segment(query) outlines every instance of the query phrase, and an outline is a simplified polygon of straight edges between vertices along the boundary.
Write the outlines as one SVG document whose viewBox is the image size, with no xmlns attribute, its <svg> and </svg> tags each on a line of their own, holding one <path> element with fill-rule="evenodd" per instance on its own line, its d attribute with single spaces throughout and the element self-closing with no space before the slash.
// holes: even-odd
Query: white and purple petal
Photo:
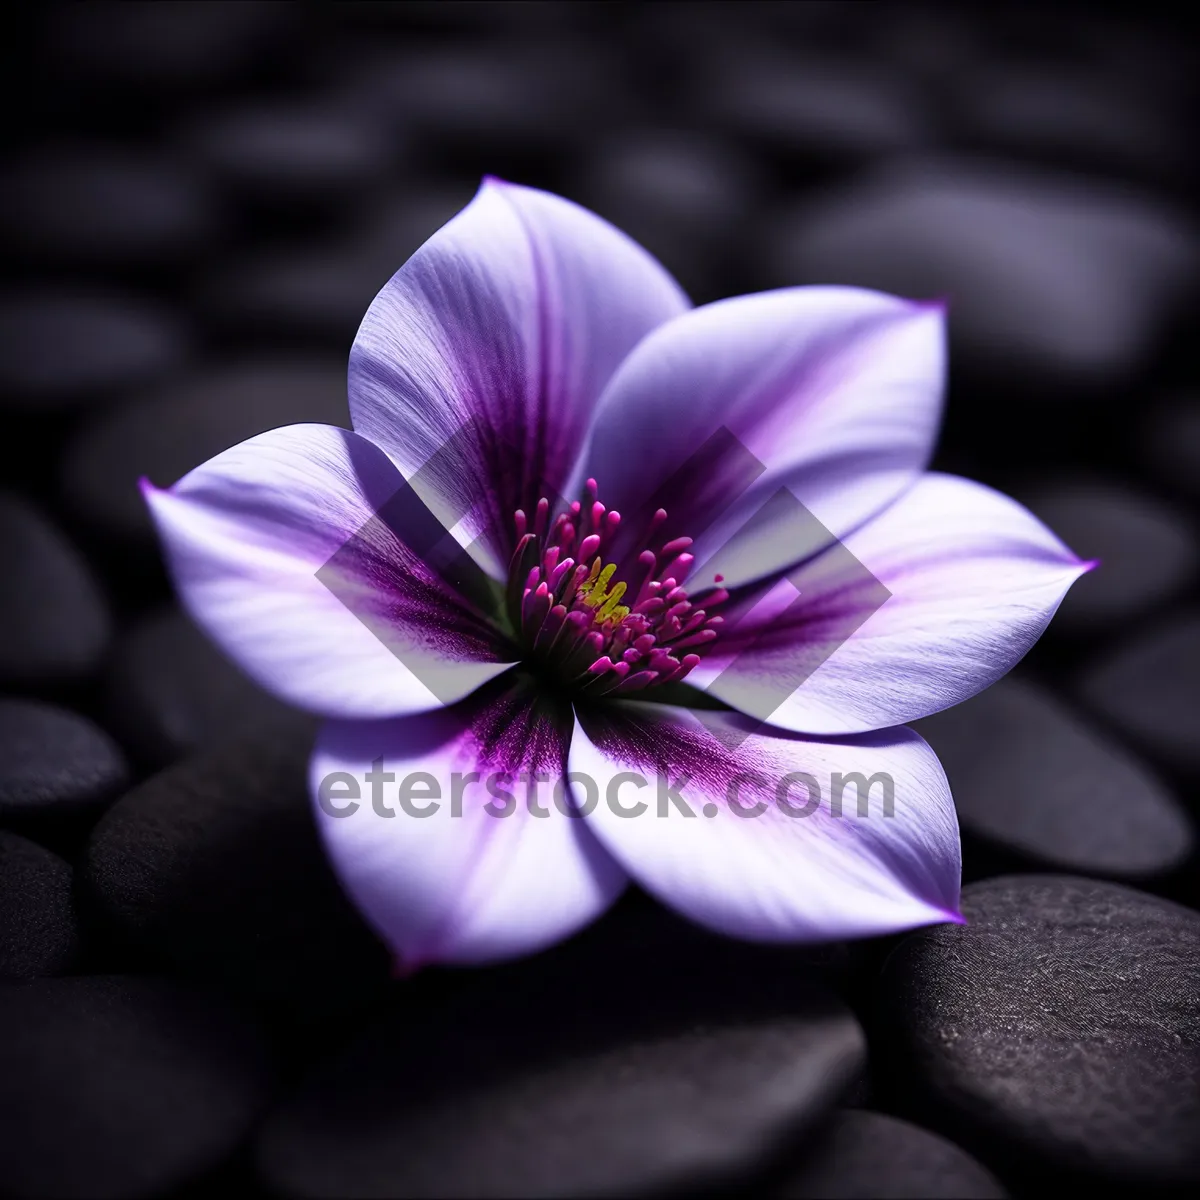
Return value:
<svg viewBox="0 0 1200 1200">
<path fill-rule="evenodd" d="M 377 723 L 329 723 L 321 733 L 309 770 L 319 829 L 337 876 L 362 913 L 408 971 L 430 963 L 476 964 L 529 954 L 568 936 L 603 912 L 623 890 L 627 876 L 597 842 L 575 808 L 569 788 L 555 793 L 555 782 L 563 778 L 571 729 L 570 712 L 551 712 L 521 687 L 509 688 L 501 681 L 461 704 L 440 712 Z M 374 765 L 389 778 L 365 783 Z"/>
<path fill-rule="evenodd" d="M 919 736 L 904 728 L 837 742 L 816 741 L 756 725 L 752 720 L 730 712 L 699 712 L 623 700 L 603 709 L 579 710 L 570 753 L 571 770 L 594 778 L 601 797 L 612 791 L 620 805 L 599 803 L 589 812 L 588 825 L 634 879 L 669 906 L 709 928 L 744 939 L 772 942 L 813 942 L 882 934 L 926 924 L 957 920 L 960 868 L 957 822 L 947 782 L 935 755 Z"/>
<path fill-rule="evenodd" d="M 1071 584 L 1089 568 L 1025 507 L 988 487 L 961 478 L 930 473 L 882 513 L 834 547 L 792 571 L 764 593 L 732 606 L 717 650 L 693 672 L 690 681 L 743 712 L 780 727 L 820 735 L 851 734 L 903 724 L 964 701 L 1007 673 L 1037 641 Z"/>
<path fill-rule="evenodd" d="M 265 688 L 298 707 L 332 717 L 383 717 L 435 708 L 463 697 L 510 666 L 511 650 L 486 620 L 426 562 L 435 558 L 439 542 L 453 542 L 418 501 L 382 451 L 351 431 L 320 425 L 297 425 L 266 432 L 219 454 L 164 491 L 143 482 L 143 490 L 164 545 L 168 566 L 184 606 L 222 649 Z"/>
<path fill-rule="evenodd" d="M 383 448 L 448 528 L 458 528 L 461 540 L 497 578 L 507 569 L 514 509 L 530 511 L 540 495 L 561 495 L 579 456 L 596 401 L 619 364 L 644 334 L 687 309 L 688 301 L 666 270 L 630 238 L 587 210 L 549 193 L 488 179 L 468 207 L 425 243 L 378 294 L 363 320 L 350 356 L 349 395 L 353 428 Z"/>
<path fill-rule="evenodd" d="M 805 287 L 732 298 L 694 309 L 653 332 L 630 354 L 601 399 L 591 433 L 585 473 L 596 478 L 607 505 L 620 511 L 634 530 L 643 524 L 637 515 L 661 507 L 669 512 L 665 536 L 695 538 L 696 580 L 720 571 L 731 588 L 800 562 L 833 537 L 842 537 L 892 500 L 913 482 L 929 461 L 939 424 L 945 365 L 944 313 L 940 307 L 850 287 Z"/>
</svg>

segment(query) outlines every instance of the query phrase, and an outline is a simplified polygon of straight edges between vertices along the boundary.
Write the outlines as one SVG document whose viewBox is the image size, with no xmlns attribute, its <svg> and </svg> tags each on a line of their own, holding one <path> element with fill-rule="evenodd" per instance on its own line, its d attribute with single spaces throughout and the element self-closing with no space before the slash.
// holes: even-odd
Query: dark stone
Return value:
<svg viewBox="0 0 1200 1200">
<path fill-rule="evenodd" d="M 72 871 L 70 865 L 55 853 L 20 836 L 0 830 L 0 979 L 30 978 L 61 973 L 70 969 L 76 960 L 79 943 L 72 893 Z"/>
<path fill-rule="evenodd" d="M 480 174 L 496 168 L 495 154 L 543 154 L 574 147 L 597 125 L 610 125 L 627 106 L 628 93 L 611 74 L 599 45 L 592 54 L 582 55 L 569 43 L 523 39 L 510 41 L 437 46 L 352 56 L 347 65 L 346 104 L 388 125 L 396 134 L 409 135 L 434 160 L 467 152 L 483 152 L 477 160 Z"/>
<path fill-rule="evenodd" d="M 1009 865 L 1033 865 L 1143 881 L 1163 876 L 1185 863 L 1196 844 L 1191 823 L 1172 795 L 1144 765 L 1036 684 L 1010 676 L 962 704 L 913 724 L 930 743 L 947 773 L 964 834 L 1015 858 Z"/>
<path fill-rule="evenodd" d="M 303 717 L 263 690 L 226 657 L 183 612 L 173 609 L 145 617 L 124 634 L 114 650 L 107 677 L 108 723 L 138 760 L 155 770 L 182 756 L 260 728 L 303 721 Z"/>
<path fill-rule="evenodd" d="M 379 4 L 369 0 L 361 4 L 354 3 L 345 5 L 348 21 L 385 34 L 418 30 L 431 33 L 476 36 L 494 36 L 502 33 L 531 35 L 570 26 L 578 21 L 581 5 L 547 5 L 540 0 L 510 0 L 502 5 L 489 0 L 458 0 L 450 9 L 440 0 L 413 0 L 401 5 Z"/>
<path fill-rule="evenodd" d="M 391 277 L 418 248 L 471 202 L 479 185 L 478 179 L 467 183 L 433 183 L 421 188 L 408 188 L 373 205 L 364 215 L 349 243 L 354 255 L 374 272 L 379 280 L 376 291 Z"/>
<path fill-rule="evenodd" d="M 1195 532 L 1188 518 L 1167 504 L 1122 485 L 1110 482 L 1080 480 L 1054 483 L 1017 496 L 1081 558 L 1099 560 L 1099 566 L 1073 584 L 1053 620 L 1051 630 L 1081 634 L 1121 629 L 1133 619 L 1181 593 L 1195 575 L 1199 555 Z"/>
<path fill-rule="evenodd" d="M 83 558 L 59 531 L 32 505 L 18 496 L 0 493 L 0 560 L 4 563 L 6 578 L 0 593 L 0 685 L 49 686 L 78 680 L 91 674 L 98 666 L 112 636 L 107 602 Z"/>
<path fill-rule="evenodd" d="M 1136 101 L 1154 101 L 1175 109 L 1184 108 L 1194 96 L 1194 67 L 1191 43 L 1185 38 L 1179 38 L 1176 29 L 1169 23 L 1140 19 L 1131 13 L 1121 14 L 1114 9 L 1089 15 L 1089 19 L 1075 23 L 1075 32 L 1083 45 L 1085 61 L 1102 77 Z"/>
<path fill-rule="evenodd" d="M 307 794 L 306 766 L 316 722 L 303 727 L 273 728 L 182 761 L 138 786 L 109 810 L 95 828 L 78 869 L 81 916 L 109 943 L 201 980 L 219 984 L 261 1007 L 274 1029 L 287 1033 L 306 1025 L 309 1041 L 332 1034 L 388 980 L 389 959 L 346 900 L 321 849 Z"/>
<path fill-rule="evenodd" d="M 856 163 L 878 156 L 922 149 L 930 145 L 936 134 L 919 92 L 901 75 L 867 62 L 835 58 L 785 59 L 759 53 L 734 54 L 695 81 L 701 102 L 711 110 L 718 127 L 739 140 L 748 139 L 784 155 L 800 170 Z"/>
<path fill-rule="evenodd" d="M 153 526 L 136 482 L 143 475 L 159 486 L 168 486 L 192 469 L 226 449 L 257 434 L 284 425 L 307 422 L 349 425 L 345 362 L 290 358 L 260 360 L 219 367 L 156 390 L 151 394 L 98 415 L 69 443 L 62 470 L 63 497 L 82 521 L 116 541 L 153 543 Z"/>
<path fill-rule="evenodd" d="M 36 290 L 24 293 L 10 292 L 0 299 L 0 404 L 18 410 L 57 412 L 90 400 L 106 398 L 118 390 L 144 384 L 182 363 L 188 351 L 188 336 L 173 314 L 147 301 L 118 293 Z"/>
<path fill-rule="evenodd" d="M 307 342 L 320 337 L 346 352 L 371 302 L 394 274 L 417 249 L 472 200 L 474 186 L 447 186 L 400 193 L 367 208 L 354 229 L 341 239 L 250 254 L 220 266 L 200 285 L 200 300 L 208 319 L 228 336 L 251 338 L 270 336 Z"/>
<path fill-rule="evenodd" d="M 790 1172 L 774 1194 L 785 1200 L 857 1200 L 862 1197 L 887 1200 L 1000 1200 L 1006 1193 L 996 1179 L 962 1149 L 936 1134 L 895 1117 L 876 1112 L 848 1111 L 839 1113 L 817 1141 L 817 1147 L 798 1169 Z"/>
<path fill-rule="evenodd" d="M 763 186 L 754 162 L 731 145 L 682 131 L 641 131 L 601 145 L 591 155 L 579 179 L 577 198 L 645 246 L 671 270 L 694 299 L 701 302 L 718 298 L 716 278 L 728 260 L 735 257 L 760 207 Z"/>
<path fill-rule="evenodd" d="M 241 1143 L 268 1097 L 272 1075 L 256 1031 L 230 1010 L 203 995 L 160 979 L 99 976 L 0 984 L 0 1107 L 5 1132 L 0 1141 L 0 1191 L 10 1196 L 150 1197 L 197 1180 L 220 1165 Z"/>
<path fill-rule="evenodd" d="M 729 973 L 731 965 L 757 962 L 752 954 L 717 952 L 698 959 L 662 946 L 648 959 L 633 938 L 613 960 L 596 958 L 591 930 L 582 939 L 525 962 L 461 975 L 448 997 L 436 978 L 410 980 L 400 1005 L 340 1056 L 315 1072 L 266 1125 L 259 1146 L 259 1169 L 273 1193 L 321 1196 L 465 1195 L 484 1196 L 638 1195 L 752 1179 L 788 1146 L 804 1140 L 851 1084 L 864 1062 L 863 1036 L 851 1013 L 799 969 Z"/>
<path fill-rule="evenodd" d="M 915 298 L 948 297 L 952 364 L 961 362 L 978 377 L 1031 386 L 1039 394 L 1065 396 L 1122 385 L 1140 372 L 1196 278 L 1197 248 L 1192 224 L 1169 206 L 1135 192 L 1010 165 L 948 162 L 889 166 L 828 192 L 788 214 L 763 243 L 764 278 L 771 284 L 848 284 L 871 287 Z"/>
<path fill-rule="evenodd" d="M 1152 410 L 1143 423 L 1141 440 L 1142 459 L 1156 484 L 1194 499 L 1200 498 L 1200 400 L 1193 394 L 1185 394 L 1173 398 Z"/>
<path fill-rule="evenodd" d="M 988 44 L 989 31 L 969 10 L 911 5 L 897 5 L 879 9 L 871 23 L 872 51 L 905 77 L 937 89 L 943 97 L 946 87 L 962 79 L 971 80 L 982 64 L 995 58 L 995 47 Z M 940 106 L 942 113 L 948 115 L 944 99 Z"/>
<path fill-rule="evenodd" d="M 1200 616 L 1190 611 L 1137 634 L 1105 653 L 1084 670 L 1079 682 L 1079 695 L 1086 704 L 1167 765 L 1191 772 L 1200 771 Z"/>
<path fill-rule="evenodd" d="M 228 111 L 206 119 L 192 136 L 201 161 L 235 194 L 263 204 L 283 206 L 325 204 L 359 196 L 382 180 L 394 162 L 393 142 L 367 120 L 312 103 L 280 102 Z"/>
<path fill-rule="evenodd" d="M 192 174 L 164 159 L 138 155 L 115 147 L 81 145 L 40 149 L 10 164 L 0 181 L 0 238 L 16 255 L 84 266 L 161 266 L 198 249 L 212 230 L 214 217 L 208 198 Z"/>
<path fill-rule="evenodd" d="M 1016 876 L 991 879 L 965 887 L 961 903 L 968 925 L 936 927 L 908 936 L 889 958 L 880 981 L 881 1038 L 890 1054 L 894 1097 L 974 1152 L 1011 1184 L 1107 1181 L 1137 1188 L 1200 1182 L 1200 1089 L 1200 913 L 1120 885 L 1064 876 Z"/>
<path fill-rule="evenodd" d="M 964 137 L 979 146 L 1065 165 L 1107 171 L 1118 177 L 1141 176 L 1156 180 L 1176 177 L 1186 160 L 1186 126 L 1179 117 L 1136 89 L 1114 82 L 1111 77 L 1057 64 L 1052 68 L 1018 64 L 972 73 L 953 107 L 961 121 Z"/>
<path fill-rule="evenodd" d="M 58 820 L 92 816 L 129 783 L 128 767 L 117 744 L 102 730 L 82 715 L 36 701 L 0 699 L 0 823 L 21 829 L 40 830 Z"/>
<path fill-rule="evenodd" d="M 217 269 L 200 286 L 200 301 L 210 322 L 229 335 L 250 341 L 270 337 L 299 342 L 318 338 L 347 352 L 371 302 L 408 255 L 377 257 L 364 253 L 356 244 L 336 243 L 296 249 L 272 250 L 247 255 Z"/>
<path fill-rule="evenodd" d="M 48 25 L 48 44 L 77 72 L 103 83 L 168 93 L 223 82 L 236 75 L 274 38 L 289 18 L 289 7 L 264 0 L 175 0 L 166 6 L 151 0 L 131 0 L 116 6 L 66 5 L 50 11 Z"/>
</svg>

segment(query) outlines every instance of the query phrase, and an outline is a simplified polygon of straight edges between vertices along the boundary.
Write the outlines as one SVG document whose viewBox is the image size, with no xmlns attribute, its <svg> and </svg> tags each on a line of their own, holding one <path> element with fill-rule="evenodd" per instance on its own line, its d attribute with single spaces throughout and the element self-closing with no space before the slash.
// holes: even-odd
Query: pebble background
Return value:
<svg viewBox="0 0 1200 1200">
<path fill-rule="evenodd" d="M 575 1195 L 685 1191 L 806 1197 L 1026 1196 L 1069 1186 L 1097 1194 L 1177 1194 L 1200 1182 L 1200 573 L 1200 385 L 1194 348 L 1200 263 L 1193 118 L 1198 58 L 1164 7 L 875 4 L 290 4 L 185 2 L 22 6 L 7 15 L 0 65 L 9 90 L 0 181 L 0 1022 L 0 1194 L 9 1197 Z M 571 942 L 520 964 L 397 980 L 324 864 L 306 806 L 303 765 L 314 725 L 263 696 L 175 607 L 134 482 L 143 473 L 162 486 L 231 443 L 293 420 L 345 423 L 345 361 L 358 320 L 389 274 L 471 195 L 485 171 L 559 191 L 614 219 L 660 256 L 698 302 L 783 284 L 843 282 L 950 300 L 951 388 L 937 464 L 1010 490 L 1102 568 L 1079 583 L 1038 648 L 1008 681 L 920 727 L 948 768 L 962 820 L 968 925 L 813 951 L 735 945 L 688 926 L 636 892 Z"/>
</svg>

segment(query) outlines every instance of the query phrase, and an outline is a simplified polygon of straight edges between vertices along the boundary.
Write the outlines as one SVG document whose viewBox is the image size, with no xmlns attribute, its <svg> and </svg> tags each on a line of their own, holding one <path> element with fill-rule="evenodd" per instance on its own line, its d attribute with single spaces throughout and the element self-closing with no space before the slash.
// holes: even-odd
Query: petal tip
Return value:
<svg viewBox="0 0 1200 1200">
<path fill-rule="evenodd" d="M 140 494 L 148 506 L 152 508 L 156 499 L 169 493 L 169 489 L 158 488 L 147 476 L 140 476 L 137 481 L 137 486 Z"/>
<path fill-rule="evenodd" d="M 425 962 L 414 956 L 406 957 L 398 955 L 392 960 L 391 969 L 391 978 L 396 981 L 409 980 L 424 969 Z"/>
<path fill-rule="evenodd" d="M 918 311 L 933 313 L 943 317 L 947 315 L 951 302 L 951 296 L 948 293 L 928 298 L 914 299 L 910 300 L 911 305 Z"/>
</svg>

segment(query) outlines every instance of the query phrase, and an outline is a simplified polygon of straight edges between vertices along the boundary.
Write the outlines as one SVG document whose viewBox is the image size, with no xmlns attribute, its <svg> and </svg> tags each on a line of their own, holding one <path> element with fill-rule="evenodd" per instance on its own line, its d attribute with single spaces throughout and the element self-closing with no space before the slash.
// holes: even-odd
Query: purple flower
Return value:
<svg viewBox="0 0 1200 1200">
<path fill-rule="evenodd" d="M 942 309 L 852 287 L 806 287 L 740 297 L 694 309 L 664 269 L 631 240 L 586 210 L 546 193 L 487 179 L 474 201 L 402 266 L 369 308 L 349 357 L 352 431 L 307 424 L 274 430 L 227 450 L 162 492 L 144 484 L 179 592 L 194 617 L 262 686 L 327 719 L 310 767 L 318 824 L 343 886 L 405 964 L 489 961 L 538 949 L 575 931 L 607 908 L 630 878 L 696 922 L 759 941 L 809 941 L 883 933 L 957 917 L 960 865 L 955 810 L 937 757 L 904 723 L 965 700 L 1004 674 L 1034 643 L 1072 582 L 1088 567 L 1015 501 L 968 480 L 925 472 L 940 418 L 945 323 Z M 834 781 L 858 774 L 895 791 L 864 818 L 852 786 L 839 816 Z M 697 685 L 710 693 L 704 710 L 678 704 Z M 486 587 L 466 586 L 474 562 Z"/>
</svg>

